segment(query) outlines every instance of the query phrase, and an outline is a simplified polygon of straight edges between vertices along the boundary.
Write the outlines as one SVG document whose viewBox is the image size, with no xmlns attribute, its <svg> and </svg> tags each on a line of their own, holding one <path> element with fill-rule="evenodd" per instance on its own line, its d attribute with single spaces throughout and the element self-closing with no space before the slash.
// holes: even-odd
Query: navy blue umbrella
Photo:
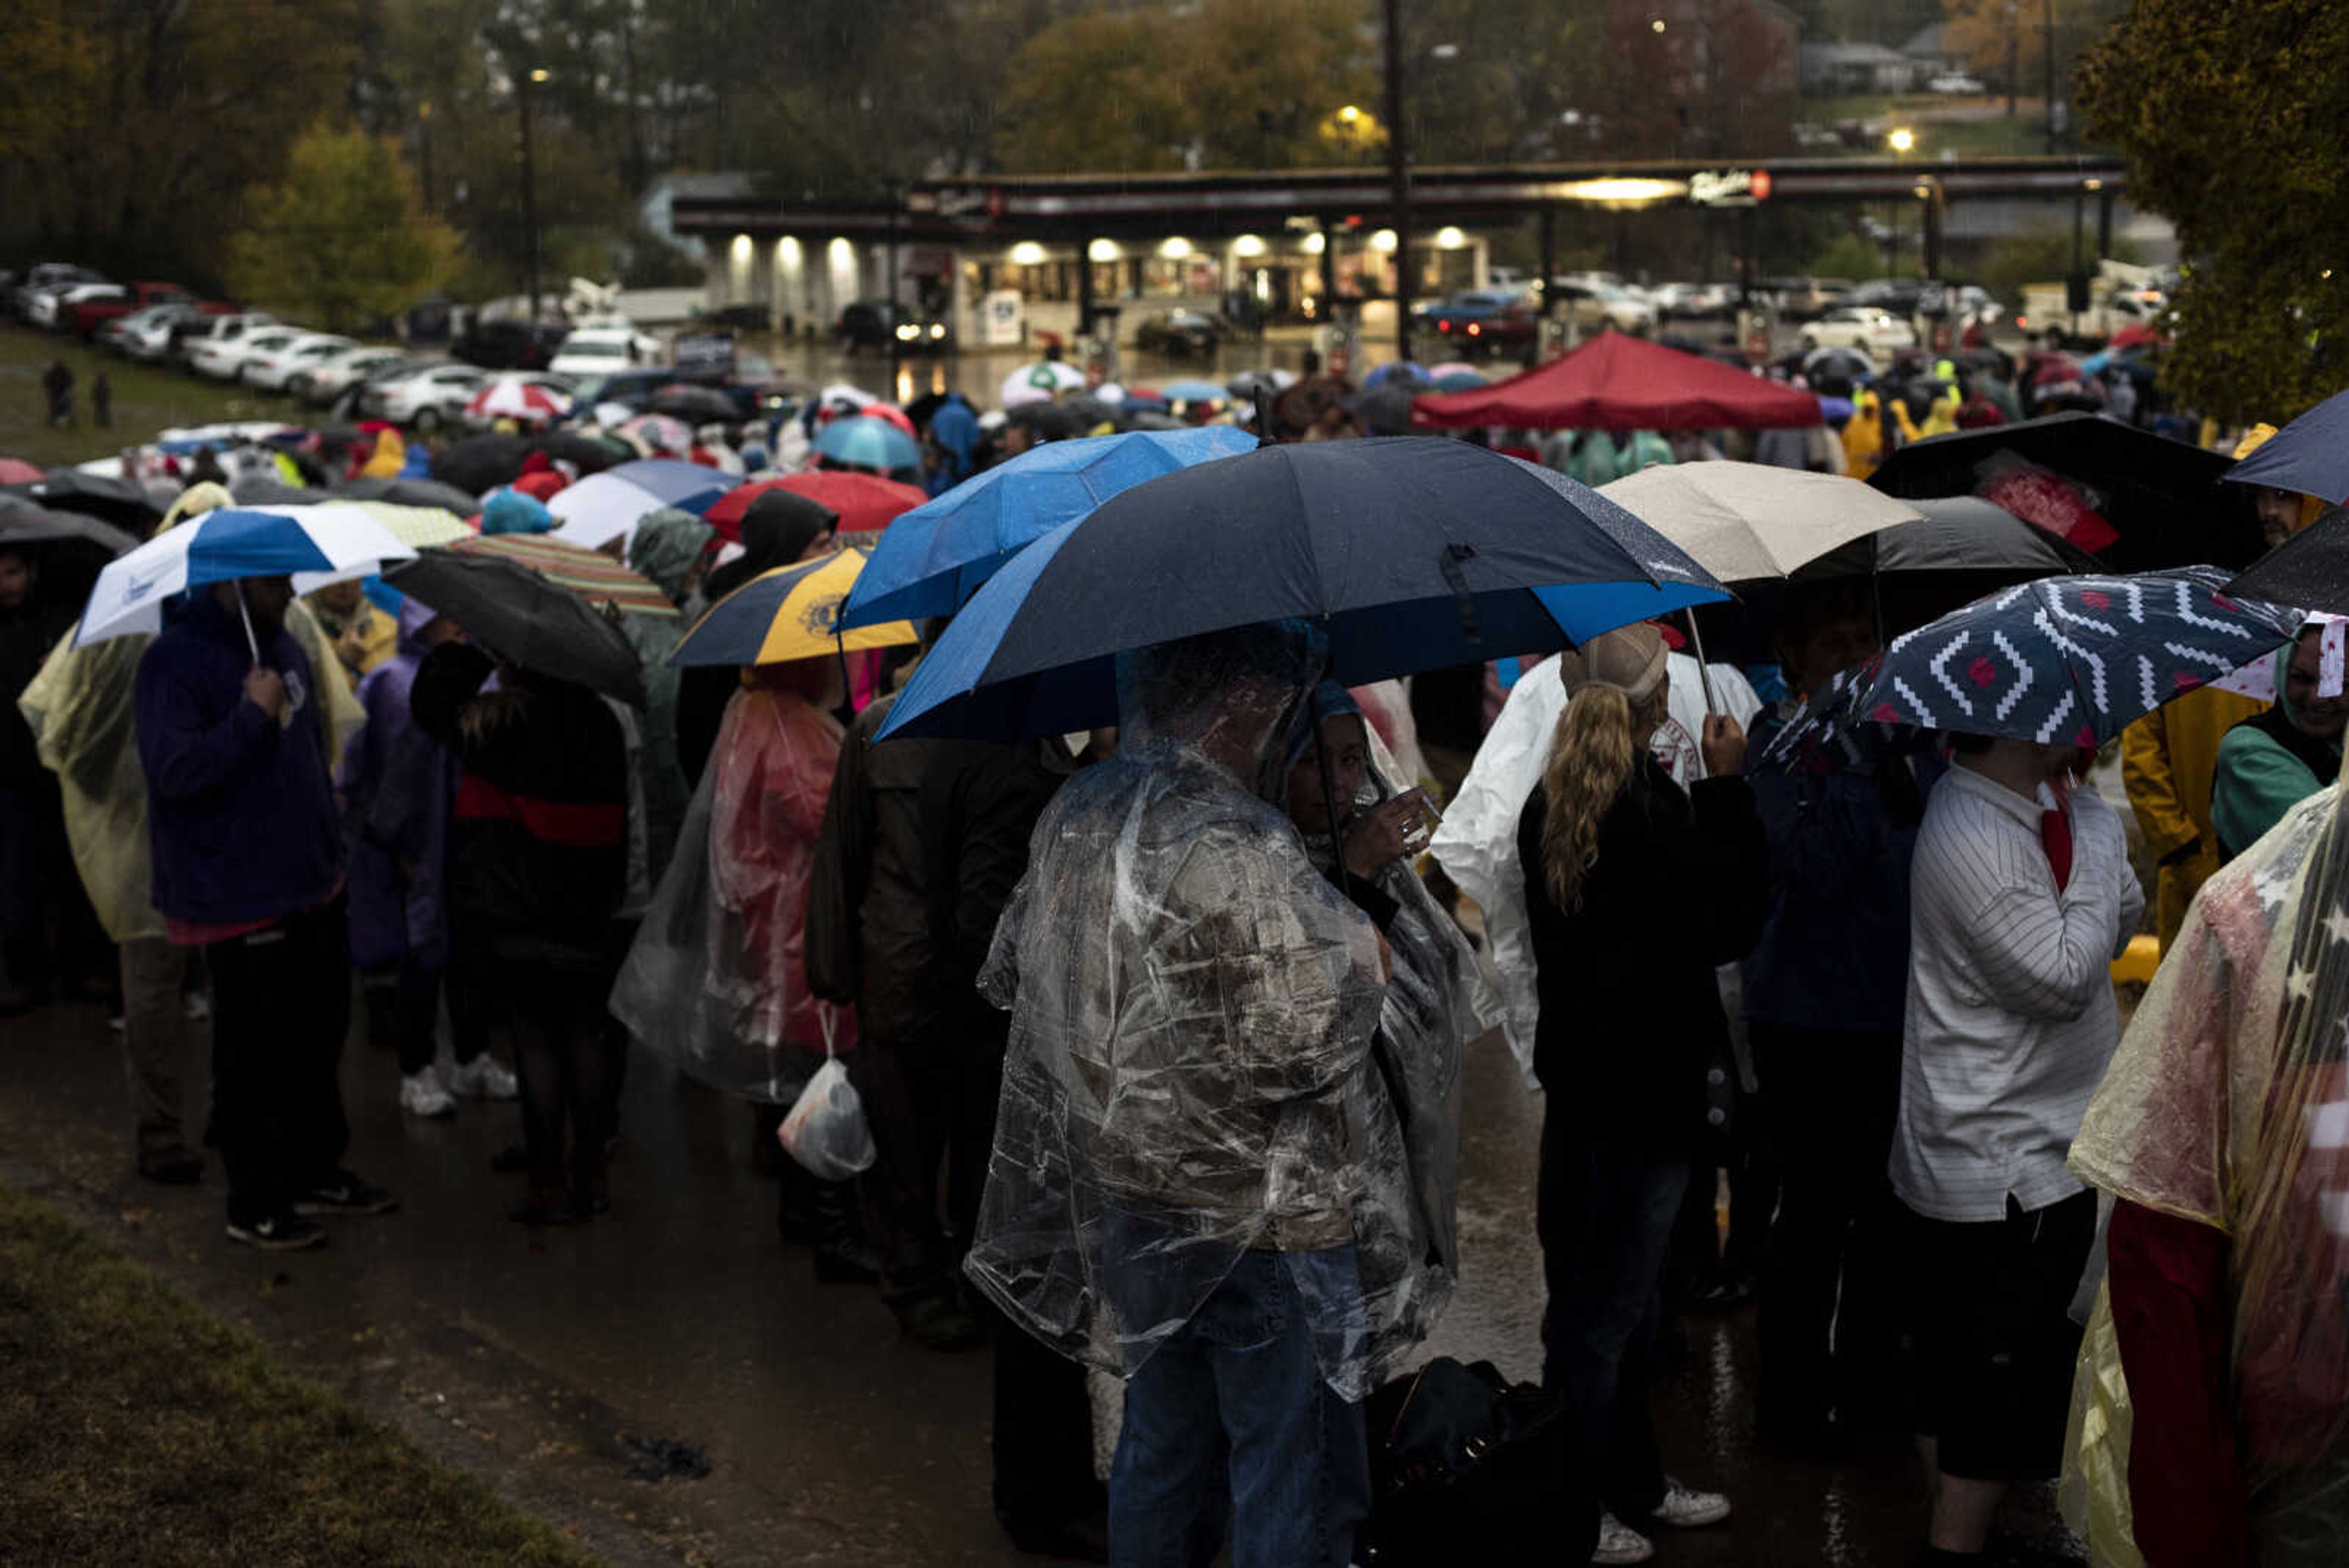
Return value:
<svg viewBox="0 0 2349 1568">
<path fill-rule="evenodd" d="M 1350 684 L 1578 643 L 1619 626 L 1729 596 L 1694 561 L 1619 505 L 1564 475 L 1465 443 L 1429 436 L 1275 446 L 1189 467 L 1128 489 L 1031 545 L 980 588 L 917 669 L 882 732 L 994 737 L 1058 733 L 1117 722 L 1114 655 L 1153 644 L 1288 617 L 1313 618 L 1329 630 L 1334 674 Z"/>
<path fill-rule="evenodd" d="M 2349 390 L 2336 394 L 2301 415 L 2224 473 L 2225 481 L 2283 489 L 2315 496 L 2332 504 L 2349 500 Z"/>
</svg>

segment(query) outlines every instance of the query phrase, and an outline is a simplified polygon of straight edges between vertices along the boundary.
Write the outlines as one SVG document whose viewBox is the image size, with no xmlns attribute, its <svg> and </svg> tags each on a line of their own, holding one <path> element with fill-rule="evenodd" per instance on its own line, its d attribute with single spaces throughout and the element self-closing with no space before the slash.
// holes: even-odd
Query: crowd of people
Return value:
<svg viewBox="0 0 2349 1568">
<path fill-rule="evenodd" d="M 732 1090 L 757 1121 L 782 1233 L 827 1281 L 869 1282 L 914 1340 L 942 1354 L 994 1345 L 994 1509 L 1021 1550 L 1131 1564 L 1347 1565 L 1378 1507 L 1364 1399 L 1407 1362 L 1454 1286 L 1461 1054 L 1497 1024 L 1544 1097 L 1535 1228 L 1545 1284 L 1540 1381 L 1570 1435 L 1557 1487 L 1602 1505 L 1560 1561 L 1645 1562 L 1661 1532 L 1721 1524 L 1732 1502 L 1669 1471 L 1652 1417 L 1658 1341 L 1674 1313 L 1759 1303 L 1758 1431 L 1806 1454 L 1906 1423 L 1921 1439 L 1920 1563 L 1988 1563 L 2007 1489 L 2061 1469 L 2084 1335 L 2125 1364 L 2141 1410 L 2124 1475 L 2146 1563 L 2336 1562 L 2347 1335 L 2290 1248 L 2341 1249 L 2338 1192 L 2294 1157 L 2341 1147 L 2338 864 L 2349 850 L 2331 801 L 2349 708 L 2316 625 L 2275 657 L 2273 705 L 2210 691 L 2153 711 L 2126 741 L 2127 789 L 2158 871 L 2155 923 L 2173 951 L 2124 1044 L 2108 964 L 2137 934 L 2146 900 L 2119 815 L 2085 780 L 2092 753 L 1982 734 L 1790 771 L 1760 759 L 1809 695 L 1878 650 L 1886 628 L 1867 592 L 1832 585 L 1787 594 L 1766 670 L 1701 663 L 1648 622 L 1558 653 L 1348 691 L 1314 625 L 1259 624 L 1122 655 L 1117 726 L 1034 742 L 879 738 L 924 648 L 675 671 L 678 631 L 740 586 L 843 548 L 833 510 L 781 489 L 752 501 L 731 544 L 690 512 L 651 511 L 619 546 L 681 616 L 629 623 L 648 699 L 636 708 L 484 644 L 411 594 L 256 576 L 191 590 L 156 635 L 75 646 L 76 605 L 46 589 L 37 549 L 0 544 L 0 854 L 9 1004 L 102 995 L 122 1031 L 137 1169 L 154 1182 L 196 1184 L 217 1149 L 231 1238 L 266 1250 L 322 1244 L 321 1219 L 392 1211 L 395 1194 L 348 1168 L 341 1079 L 349 1020 L 398 1069 L 405 1115 L 439 1117 L 467 1099 L 519 1101 L 517 1223 L 574 1225 L 629 1201 L 613 1165 L 632 1049 Z M 933 489 L 1081 425 L 1027 417 L 986 443 L 968 402 L 946 397 L 924 410 Z M 871 1147 L 857 1169 L 799 1143 L 802 1091 L 836 1068 L 854 1090 Z M 1095 1477 L 1088 1367 L 1124 1379 L 1123 1420 L 1106 1484 Z M 208 1013 L 212 1056 L 203 1126 L 185 1126 L 185 1026 Z M 1270 406 L 1288 439 L 1350 434 L 1341 403 L 1311 396 Z M 483 531 L 543 528 L 545 508 L 518 485 Z M 165 528 L 232 503 L 202 480 L 178 495 Z M 2305 518 L 2290 494 L 2266 501 L 2280 538 Z"/>
</svg>

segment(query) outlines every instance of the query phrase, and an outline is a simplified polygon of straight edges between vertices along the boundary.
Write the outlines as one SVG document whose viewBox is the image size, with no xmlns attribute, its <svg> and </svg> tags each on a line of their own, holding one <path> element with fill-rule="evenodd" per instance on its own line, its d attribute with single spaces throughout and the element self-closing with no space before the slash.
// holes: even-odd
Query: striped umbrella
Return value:
<svg viewBox="0 0 2349 1568">
<path fill-rule="evenodd" d="M 502 376 L 492 381 L 468 401 L 465 412 L 476 419 L 510 418 L 526 421 L 545 421 L 562 418 L 570 411 L 570 400 L 543 385 L 517 376 Z"/>
<path fill-rule="evenodd" d="M 609 605 L 623 612 L 660 618 L 678 618 L 678 609 L 656 584 L 607 556 L 544 535 L 506 535 L 455 540 L 448 547 L 455 551 L 505 557 L 527 566 L 597 608 Z"/>
<path fill-rule="evenodd" d="M 674 666 L 772 664 L 916 643 L 919 635 L 909 621 L 888 622 L 840 632 L 837 624 L 843 605 L 869 558 L 864 550 L 850 546 L 814 561 L 774 568 L 750 579 L 711 607 L 678 642 L 669 662 Z"/>
<path fill-rule="evenodd" d="M 677 460 L 655 459 L 626 463 L 590 476 L 557 493 L 546 504 L 559 524 L 554 531 L 559 539 L 589 549 L 600 549 L 615 539 L 629 537 L 644 515 L 667 506 L 700 514 L 734 486 L 733 478 L 717 470 Z"/>
<path fill-rule="evenodd" d="M 459 516 L 441 508 L 402 505 L 385 502 L 357 501 L 342 503 L 371 516 L 400 541 L 419 549 L 445 545 L 459 540 L 474 537 L 476 532 Z"/>
</svg>

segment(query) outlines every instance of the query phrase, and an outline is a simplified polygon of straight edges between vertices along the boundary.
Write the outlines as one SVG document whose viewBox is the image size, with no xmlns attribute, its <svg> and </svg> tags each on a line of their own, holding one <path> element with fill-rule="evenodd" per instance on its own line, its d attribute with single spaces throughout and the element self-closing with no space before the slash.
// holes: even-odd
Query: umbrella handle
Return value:
<svg viewBox="0 0 2349 1568">
<path fill-rule="evenodd" d="M 1707 715 L 1711 716 L 1723 711 L 1717 703 L 1701 635 L 1692 608 L 1683 610 L 1683 617 L 1699 669 L 1700 682 L 1702 690 Z"/>
<path fill-rule="evenodd" d="M 261 661 L 254 630 L 242 590 L 241 579 L 231 582 L 236 598 L 241 618 L 254 664 L 257 666 Z"/>
</svg>

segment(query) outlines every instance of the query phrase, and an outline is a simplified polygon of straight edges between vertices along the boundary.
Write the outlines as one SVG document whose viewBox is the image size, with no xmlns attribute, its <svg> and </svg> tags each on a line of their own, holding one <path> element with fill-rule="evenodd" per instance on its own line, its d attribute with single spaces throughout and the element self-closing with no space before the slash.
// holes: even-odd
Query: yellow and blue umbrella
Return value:
<svg viewBox="0 0 2349 1568">
<path fill-rule="evenodd" d="M 669 661 L 673 666 L 721 665 L 767 665 L 918 642 L 919 635 L 910 621 L 896 621 L 841 630 L 838 626 L 842 607 L 869 557 L 863 550 L 849 547 L 819 560 L 774 568 L 750 580 L 710 608 L 679 642 Z"/>
</svg>

